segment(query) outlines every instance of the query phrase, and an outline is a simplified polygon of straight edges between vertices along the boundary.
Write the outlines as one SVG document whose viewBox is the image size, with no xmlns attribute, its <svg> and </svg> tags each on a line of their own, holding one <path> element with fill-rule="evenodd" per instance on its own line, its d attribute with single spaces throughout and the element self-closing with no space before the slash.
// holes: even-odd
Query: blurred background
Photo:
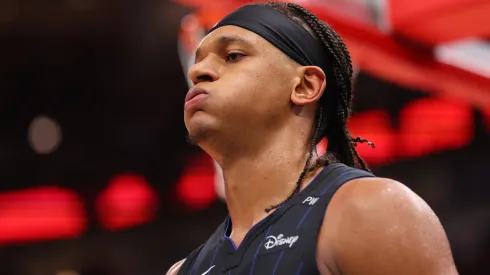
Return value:
<svg viewBox="0 0 490 275">
<path fill-rule="evenodd" d="M 183 101 L 189 85 L 185 75 L 194 50 L 206 31 L 228 12 L 248 1 L 160 0 L 0 0 L 0 275 L 164 275 L 169 267 L 207 239 L 226 214 L 219 169 L 200 149 L 187 143 L 183 117 Z M 376 150 L 360 144 L 359 151 L 378 176 L 389 177 L 403 182 L 425 199 L 438 215 L 447 232 L 460 274 L 490 274 L 490 159 L 490 2 L 486 0 L 295 0 L 329 22 L 347 42 L 356 68 L 356 94 L 350 127 L 352 132 L 374 142 Z"/>
</svg>

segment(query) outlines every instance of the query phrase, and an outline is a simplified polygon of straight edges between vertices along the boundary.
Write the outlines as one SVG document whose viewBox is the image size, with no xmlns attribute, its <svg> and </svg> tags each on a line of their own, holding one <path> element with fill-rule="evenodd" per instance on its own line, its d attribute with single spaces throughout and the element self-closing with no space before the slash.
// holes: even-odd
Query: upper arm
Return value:
<svg viewBox="0 0 490 275">
<path fill-rule="evenodd" d="M 176 263 L 167 271 L 166 275 L 177 275 L 180 269 L 180 268 L 185 261 L 187 259 L 183 259 Z"/>
<path fill-rule="evenodd" d="M 319 239 L 319 250 L 329 250 L 330 259 L 322 259 L 326 263 L 334 263 L 335 267 L 340 273 L 348 275 L 357 274 L 415 274 L 448 275 L 457 274 L 450 248 L 446 235 L 439 220 L 432 210 L 423 200 L 402 184 L 392 180 L 375 178 L 368 178 L 355 180 L 341 188 L 333 198 L 327 211 Z"/>
</svg>

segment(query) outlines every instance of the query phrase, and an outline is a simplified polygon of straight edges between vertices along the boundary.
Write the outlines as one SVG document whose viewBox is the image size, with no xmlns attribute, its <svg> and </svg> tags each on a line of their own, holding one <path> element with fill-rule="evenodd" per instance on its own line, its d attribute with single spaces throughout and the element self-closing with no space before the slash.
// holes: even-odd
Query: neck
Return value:
<svg viewBox="0 0 490 275">
<path fill-rule="evenodd" d="M 283 202 L 294 189 L 299 176 L 304 168 L 309 151 L 308 137 L 292 139 L 293 133 L 284 133 L 283 135 L 275 136 L 272 142 L 262 146 L 259 152 L 252 154 L 240 154 L 232 158 L 221 158 L 219 162 L 222 169 L 225 182 L 226 201 L 232 222 L 232 235 L 239 235 L 234 239 L 240 240 L 250 228 L 268 215 L 265 211 L 267 207 Z M 302 187 L 308 184 L 311 180 L 321 169 L 317 169 L 313 172 L 307 173 L 302 182 Z"/>
</svg>

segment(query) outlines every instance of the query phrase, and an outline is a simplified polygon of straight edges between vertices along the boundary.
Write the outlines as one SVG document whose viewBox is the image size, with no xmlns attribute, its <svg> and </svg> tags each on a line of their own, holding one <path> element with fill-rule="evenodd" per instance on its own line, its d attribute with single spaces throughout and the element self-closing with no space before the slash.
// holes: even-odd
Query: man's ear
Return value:
<svg viewBox="0 0 490 275">
<path fill-rule="evenodd" d="M 296 84 L 291 95 L 291 99 L 292 103 L 298 106 L 302 106 L 310 104 L 318 101 L 323 94 L 326 86 L 327 82 L 325 74 L 322 69 L 316 66 L 303 66 L 298 68 L 298 72 L 300 77 L 300 81 Z"/>
</svg>

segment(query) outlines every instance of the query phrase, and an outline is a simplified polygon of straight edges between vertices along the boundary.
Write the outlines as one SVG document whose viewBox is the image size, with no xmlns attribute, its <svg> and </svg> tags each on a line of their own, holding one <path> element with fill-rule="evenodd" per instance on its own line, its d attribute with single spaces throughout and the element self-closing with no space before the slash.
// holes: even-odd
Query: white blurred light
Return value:
<svg viewBox="0 0 490 275">
<path fill-rule="evenodd" d="M 468 40 L 455 41 L 435 47 L 435 56 L 438 61 L 481 75 L 490 79 L 490 42 L 477 39 L 466 39 Z"/>
<path fill-rule="evenodd" d="M 61 142 L 61 129 L 57 122 L 51 118 L 43 116 L 35 117 L 29 126 L 28 131 L 28 139 L 32 149 L 39 154 L 48 154 L 54 152 L 59 146 Z"/>
<path fill-rule="evenodd" d="M 388 4 L 389 0 L 306 0 L 296 0 L 295 3 L 301 4 L 304 2 L 308 2 L 308 4 L 315 4 L 319 5 L 323 8 L 331 11 L 340 16 L 356 21 L 365 25 L 377 26 L 382 32 L 389 32 L 391 27 L 389 21 Z"/>
<path fill-rule="evenodd" d="M 191 87 L 194 85 L 187 75 L 189 69 L 194 63 L 194 57 L 195 51 L 199 44 L 201 40 L 205 37 L 206 33 L 204 27 L 200 25 L 200 23 L 196 15 L 186 15 L 181 21 L 181 30 L 178 39 L 178 53 L 188 86 Z"/>
</svg>

